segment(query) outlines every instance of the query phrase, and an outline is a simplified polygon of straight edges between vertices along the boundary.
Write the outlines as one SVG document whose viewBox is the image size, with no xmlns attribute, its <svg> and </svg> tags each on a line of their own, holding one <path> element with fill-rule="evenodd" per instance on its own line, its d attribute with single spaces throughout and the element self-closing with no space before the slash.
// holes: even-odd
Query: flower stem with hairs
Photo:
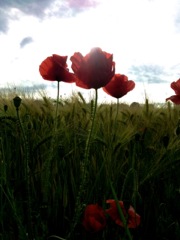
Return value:
<svg viewBox="0 0 180 240">
<path fill-rule="evenodd" d="M 17 96 L 13 99 L 14 105 L 16 108 L 16 112 L 18 121 L 23 137 L 24 146 L 25 156 L 24 155 L 25 161 L 25 168 L 24 166 L 25 172 L 26 189 L 27 199 L 27 207 L 28 227 L 27 232 L 28 230 L 28 235 L 29 239 L 33 239 L 34 233 L 32 223 L 32 210 L 31 205 L 30 188 L 30 171 L 29 167 L 30 157 L 29 144 L 27 136 L 25 133 L 24 127 L 21 121 L 21 119 L 19 113 L 19 108 L 21 104 L 21 98 Z"/>
<path fill-rule="evenodd" d="M 60 88 L 60 83 L 61 82 L 57 81 L 57 92 L 56 105 L 55 118 L 55 130 L 57 130 L 57 120 L 58 110 L 59 102 Z"/>
<path fill-rule="evenodd" d="M 117 126 L 117 120 L 119 112 L 119 98 L 117 98 L 116 110 L 115 121 L 115 130 Z"/>
<path fill-rule="evenodd" d="M 98 95 L 98 91 L 99 90 L 95 89 L 95 99 L 93 103 L 92 101 L 92 108 L 90 122 L 90 127 L 88 133 L 88 135 L 86 141 L 84 156 L 83 160 L 81 164 L 81 182 L 78 193 L 76 198 L 75 209 L 74 217 L 72 223 L 71 229 L 67 239 L 70 239 L 79 220 L 81 214 L 83 210 L 85 203 L 85 202 L 86 201 L 82 200 L 85 193 L 85 191 L 88 181 L 89 177 L 88 174 L 88 168 L 90 164 L 89 154 L 91 141 L 93 133 L 95 122 L 95 118 L 97 107 Z"/>
</svg>

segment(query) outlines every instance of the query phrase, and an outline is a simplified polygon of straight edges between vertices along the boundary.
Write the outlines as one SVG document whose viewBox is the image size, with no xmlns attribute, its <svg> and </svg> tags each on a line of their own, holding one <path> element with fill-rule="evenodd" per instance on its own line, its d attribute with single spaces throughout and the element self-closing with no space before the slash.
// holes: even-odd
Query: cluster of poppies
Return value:
<svg viewBox="0 0 180 240">
<path fill-rule="evenodd" d="M 90 89 L 92 88 L 97 89 L 101 88 L 109 95 L 118 99 L 122 97 L 135 88 L 135 82 L 127 79 L 129 78 L 126 75 L 115 73 L 115 63 L 113 60 L 113 55 L 104 51 L 99 48 L 93 48 L 89 53 L 84 56 L 79 52 L 75 52 L 73 56 L 69 57 L 72 63 L 71 67 L 74 73 L 71 73 L 68 68 L 67 61 L 68 56 L 62 56 L 55 54 L 46 58 L 39 66 L 39 71 L 43 79 L 53 81 L 62 81 L 68 83 L 76 83 L 77 86 L 86 89 Z M 166 101 L 170 100 L 176 104 L 180 104 L 180 78 L 175 82 L 171 82 L 171 88 L 175 91 L 175 95 L 173 95 L 166 99 Z"/>
<path fill-rule="evenodd" d="M 97 204 L 93 204 L 87 205 L 85 209 L 82 223 L 83 223 L 84 228 L 88 231 L 93 233 L 98 232 L 102 230 L 106 227 L 107 223 L 107 217 L 109 217 L 118 225 L 122 227 L 125 227 L 123 221 L 120 216 L 117 205 L 118 204 L 119 204 L 122 211 L 125 219 L 126 221 L 126 227 L 131 228 L 135 228 L 139 226 L 140 224 L 140 215 L 137 214 L 132 206 L 130 205 L 128 209 L 125 208 L 123 201 L 119 201 L 118 203 L 114 200 L 110 199 L 105 202 L 110 205 L 110 208 L 105 210 L 99 205 Z"/>
<path fill-rule="evenodd" d="M 79 87 L 86 89 L 97 89 L 101 88 L 108 94 L 118 99 L 125 95 L 130 91 L 134 89 L 135 85 L 134 81 L 128 79 L 128 77 L 122 74 L 115 74 L 115 63 L 113 60 L 113 55 L 109 53 L 103 51 L 99 48 L 93 48 L 88 54 L 84 56 L 79 52 L 75 52 L 73 56 L 69 57 L 72 63 L 71 67 L 74 73 L 70 72 L 67 65 L 67 56 L 62 56 L 55 54 L 47 58 L 40 64 L 39 69 L 41 75 L 45 80 L 56 81 L 62 81 L 68 83 L 75 83 Z"/>
</svg>

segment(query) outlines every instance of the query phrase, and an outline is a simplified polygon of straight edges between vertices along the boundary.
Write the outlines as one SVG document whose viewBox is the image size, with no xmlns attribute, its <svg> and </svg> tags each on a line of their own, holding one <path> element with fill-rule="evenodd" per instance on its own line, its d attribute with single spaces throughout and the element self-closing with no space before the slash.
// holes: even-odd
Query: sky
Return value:
<svg viewBox="0 0 180 240">
<path fill-rule="evenodd" d="M 165 99 L 175 93 L 170 87 L 170 83 L 180 78 L 180 0 L 0 0 L 0 89 L 13 88 L 24 88 L 31 92 L 37 89 L 44 89 L 50 97 L 56 97 L 56 89 L 57 83 L 44 80 L 39 73 L 39 65 L 45 58 L 54 54 L 58 54 L 64 56 L 68 56 L 68 64 L 71 72 L 71 66 L 70 57 L 76 52 L 81 52 L 84 56 L 94 47 L 100 47 L 102 50 L 113 54 L 113 58 L 116 63 L 116 73 L 126 74 L 130 80 L 134 80 L 136 84 L 135 88 L 120 100 L 127 103 L 136 102 L 144 102 L 147 97 L 151 103 L 165 103 Z M 94 92 L 76 87 L 75 84 L 61 83 L 60 88 L 61 96 L 65 98 L 79 91 L 85 98 L 92 99 Z M 109 96 L 100 89 L 98 98 L 102 101 L 117 101 L 114 98 Z"/>
</svg>

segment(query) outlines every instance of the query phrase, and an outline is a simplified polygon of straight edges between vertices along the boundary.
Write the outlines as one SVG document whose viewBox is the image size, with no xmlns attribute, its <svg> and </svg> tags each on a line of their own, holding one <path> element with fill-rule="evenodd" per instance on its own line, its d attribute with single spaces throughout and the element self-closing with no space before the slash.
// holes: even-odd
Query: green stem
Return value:
<svg viewBox="0 0 180 240">
<path fill-rule="evenodd" d="M 115 124 L 117 124 L 117 120 L 119 111 L 119 98 L 117 98 L 116 111 L 115 120 Z M 116 128 L 115 127 L 115 129 L 116 129 Z"/>
<path fill-rule="evenodd" d="M 61 82 L 57 81 L 57 95 L 56 104 L 55 117 L 55 132 L 57 129 L 57 122 L 58 110 L 59 102 L 60 88 L 60 83 Z"/>
<path fill-rule="evenodd" d="M 112 140 L 115 140 L 117 131 L 118 124 L 118 120 L 119 108 L 119 98 L 117 98 L 116 111 L 115 119 L 114 128 L 113 127 L 114 133 L 112 130 L 113 137 L 114 139 Z"/>
<path fill-rule="evenodd" d="M 76 200 L 75 207 L 75 211 L 74 218 L 73 218 L 71 230 L 67 238 L 68 239 L 70 239 L 73 232 L 79 220 L 81 214 L 84 207 L 85 202 L 86 201 L 82 200 L 85 195 L 86 187 L 88 180 L 88 176 L 89 172 L 88 170 L 90 163 L 89 155 L 91 140 L 94 128 L 95 123 L 95 119 L 97 107 L 98 95 L 98 91 L 99 90 L 95 89 L 95 101 L 92 107 L 91 117 L 90 122 L 91 123 L 87 138 L 85 148 L 84 159 L 81 166 L 82 171 L 81 178 L 81 185 L 80 185 Z"/>
<path fill-rule="evenodd" d="M 94 128 L 95 122 L 95 118 L 97 107 L 98 94 L 98 90 L 96 88 L 95 91 L 95 100 L 94 104 L 92 108 L 91 117 L 91 124 L 88 136 L 86 142 L 85 151 L 84 160 L 84 164 L 85 168 L 89 165 L 89 154 L 90 146 L 92 135 Z M 84 176 L 85 174 L 86 176 L 86 170 L 88 169 L 85 169 Z"/>
<path fill-rule="evenodd" d="M 27 206 L 28 224 L 28 235 L 29 239 L 33 239 L 33 235 L 32 218 L 31 199 L 30 196 L 30 173 L 29 164 L 30 158 L 29 147 L 29 143 L 27 137 L 25 133 L 24 128 L 19 115 L 19 109 L 20 108 L 16 107 L 17 119 L 18 119 L 22 134 L 23 134 L 24 147 L 25 155 L 25 176 L 26 182 L 27 200 Z"/>
<path fill-rule="evenodd" d="M 1 188 L 4 195 L 7 201 L 12 209 L 13 213 L 14 216 L 17 221 L 17 225 L 19 232 L 19 234 L 22 236 L 19 236 L 19 239 L 23 240 L 27 239 L 27 235 L 26 235 L 27 233 L 25 228 L 24 230 L 24 228 L 21 217 L 20 216 L 17 211 L 17 207 L 15 201 L 15 200 L 12 193 L 11 193 L 9 189 L 8 188 L 5 192 L 5 190 L 1 184 L 0 183 L 0 188 Z"/>
</svg>

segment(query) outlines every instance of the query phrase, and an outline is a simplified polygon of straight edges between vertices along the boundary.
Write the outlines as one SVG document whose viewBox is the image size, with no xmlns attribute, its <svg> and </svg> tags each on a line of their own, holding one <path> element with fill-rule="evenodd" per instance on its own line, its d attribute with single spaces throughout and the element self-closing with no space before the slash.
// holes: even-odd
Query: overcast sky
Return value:
<svg viewBox="0 0 180 240">
<path fill-rule="evenodd" d="M 122 101 L 144 101 L 145 96 L 149 97 L 149 100 L 153 102 L 165 102 L 165 98 L 174 95 L 169 83 L 180 78 L 180 0 L 0 0 L 0 81 L 0 87 L 13 86 L 11 87 L 28 86 L 30 90 L 35 86 L 48 89 L 55 89 L 56 84 L 42 79 L 38 71 L 39 65 L 46 57 L 55 53 L 61 55 L 68 55 L 69 59 L 72 54 L 78 51 L 84 54 L 88 53 L 92 47 L 100 47 L 105 51 L 113 54 L 116 65 L 116 72 L 127 75 L 130 79 L 135 81 L 136 85 L 135 89 L 122 98 Z M 74 86 L 74 84 L 61 84 L 61 93 L 67 95 L 73 91 L 80 91 L 88 95 L 90 91 L 81 89 Z M 101 93 L 102 99 L 107 98 L 106 94 Z M 108 99 L 113 100 L 110 96 Z"/>
</svg>

